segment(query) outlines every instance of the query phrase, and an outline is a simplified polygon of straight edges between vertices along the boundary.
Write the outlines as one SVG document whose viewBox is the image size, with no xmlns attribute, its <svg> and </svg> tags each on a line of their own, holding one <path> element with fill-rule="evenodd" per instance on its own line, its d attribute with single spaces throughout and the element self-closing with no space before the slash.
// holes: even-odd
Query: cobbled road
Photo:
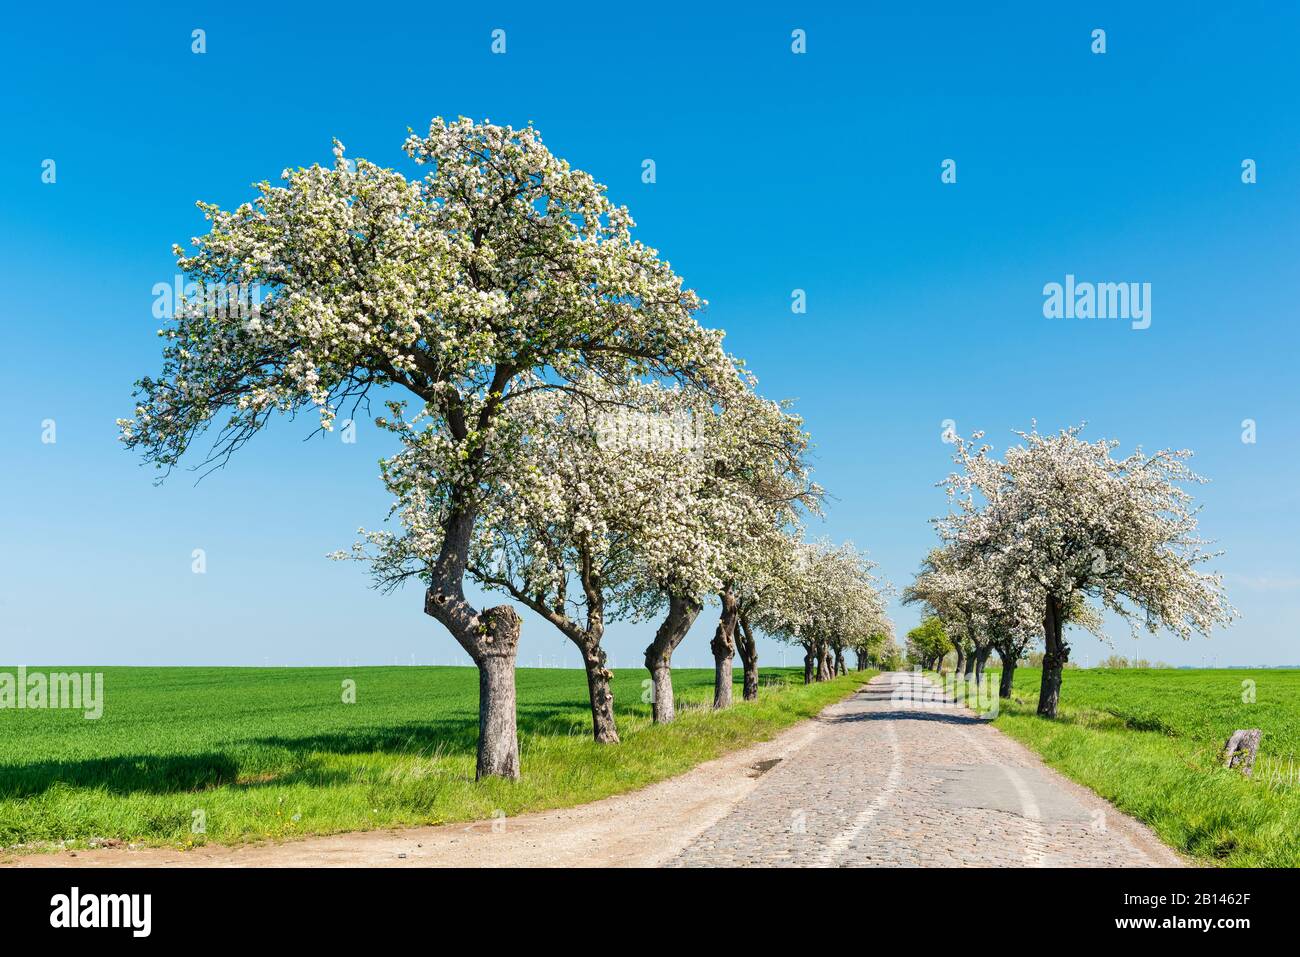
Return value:
<svg viewBox="0 0 1300 957">
<path fill-rule="evenodd" d="M 1181 866 L 1184 862 L 1144 827 L 1092 793 L 1046 767 L 1040 759 L 969 710 L 952 703 L 937 686 L 918 674 L 896 673 L 878 676 L 862 691 L 818 716 L 825 728 L 794 753 L 765 770 L 756 787 L 729 812 L 698 835 L 670 862 L 670 866 L 1125 866 Z"/>
</svg>

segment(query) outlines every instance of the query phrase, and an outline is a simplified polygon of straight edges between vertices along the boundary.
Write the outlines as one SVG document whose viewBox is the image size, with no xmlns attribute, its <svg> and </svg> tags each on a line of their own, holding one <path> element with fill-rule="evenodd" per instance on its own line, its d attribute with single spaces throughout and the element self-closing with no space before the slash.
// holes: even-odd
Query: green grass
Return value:
<svg viewBox="0 0 1300 957">
<path fill-rule="evenodd" d="M 372 828 L 470 820 L 583 803 L 659 781 L 736 748 L 764 739 L 846 696 L 871 674 L 859 673 L 804 688 L 799 669 L 764 669 L 759 701 L 742 703 L 723 713 L 711 713 L 712 669 L 679 670 L 673 673 L 680 715 L 672 725 L 654 727 L 642 695 L 643 672 L 632 668 L 617 672 L 613 686 L 622 745 L 601 747 L 592 742 L 585 676 L 581 670 L 519 669 L 518 684 L 522 781 L 473 781 L 477 730 L 477 676 L 473 668 L 395 667 L 334 669 L 104 668 L 105 713 L 96 721 L 67 710 L 0 710 L 0 847 L 84 846 L 101 838 L 180 846 L 206 842 L 231 843 Z M 344 678 L 356 680 L 356 704 L 341 703 Z M 195 810 L 206 815 L 206 835 L 190 833 Z"/>
<path fill-rule="evenodd" d="M 1016 670 L 1012 703 L 1003 702 L 996 726 L 1041 754 L 1049 764 L 1113 802 L 1117 807 L 1147 823 L 1171 846 L 1207 864 L 1300 867 L 1300 670 L 1222 670 L 1070 669 L 1064 675 L 1058 718 L 1053 722 L 1035 716 L 1041 672 L 1025 668 Z M 1252 780 L 1222 767 L 1221 750 L 1232 730 L 1258 727 L 1264 731 Z M 1255 701 L 1242 700 L 1253 681 Z"/>
</svg>

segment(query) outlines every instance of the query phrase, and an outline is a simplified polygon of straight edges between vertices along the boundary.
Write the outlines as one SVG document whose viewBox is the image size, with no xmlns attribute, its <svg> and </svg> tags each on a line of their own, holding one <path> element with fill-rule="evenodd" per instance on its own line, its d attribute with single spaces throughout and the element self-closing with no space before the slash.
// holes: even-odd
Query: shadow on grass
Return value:
<svg viewBox="0 0 1300 957">
<path fill-rule="evenodd" d="M 354 777 L 349 771 L 324 768 L 322 758 L 332 755 L 382 754 L 421 757 L 474 756 L 478 737 L 478 714 L 466 711 L 454 717 L 416 723 L 407 722 L 301 735 L 274 735 L 232 739 L 223 750 L 189 754 L 129 754 L 70 761 L 49 760 L 10 765 L 0 770 L 0 799 L 35 797 L 57 786 L 95 788 L 118 794 L 195 792 L 222 787 L 255 788 L 273 784 L 309 783 L 316 784 L 344 783 Z M 589 737 L 592 729 L 588 703 L 576 701 L 564 703 L 519 705 L 517 720 L 520 737 Z M 649 706 L 632 702 L 616 709 L 617 718 L 624 721 L 649 715 Z"/>
<path fill-rule="evenodd" d="M 250 790 L 271 785 L 302 783 L 317 785 L 342 784 L 358 777 L 351 769 L 325 767 L 329 756 L 380 754 L 432 758 L 474 757 L 478 743 L 478 709 L 458 708 L 442 717 L 424 722 L 400 721 L 298 735 L 272 734 L 254 737 L 232 737 L 216 750 L 185 754 L 122 754 L 76 760 L 42 760 L 0 766 L 0 800 L 33 798 L 59 787 L 100 789 L 113 794 L 149 793 L 162 794 L 197 792 L 225 787 Z M 591 738 L 591 710 L 585 698 L 565 698 L 561 695 L 548 700 L 518 703 L 517 724 L 520 737 Z M 615 699 L 617 721 L 649 720 L 651 706 L 633 695 Z M 712 694 L 710 688 L 678 688 L 678 711 L 707 710 Z M 789 675 L 760 671 L 760 685 L 766 689 L 803 684 Z"/>
</svg>

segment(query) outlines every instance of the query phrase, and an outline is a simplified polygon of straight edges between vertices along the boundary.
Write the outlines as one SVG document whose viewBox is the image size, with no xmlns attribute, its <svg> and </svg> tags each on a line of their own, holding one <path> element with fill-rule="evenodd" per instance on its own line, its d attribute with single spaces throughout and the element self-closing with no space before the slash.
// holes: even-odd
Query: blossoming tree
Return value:
<svg viewBox="0 0 1300 957">
<path fill-rule="evenodd" d="M 177 464 L 198 436 L 214 425 L 216 440 L 204 463 L 218 465 L 264 427 L 272 414 L 315 410 L 321 428 L 330 429 L 339 410 L 393 389 L 419 400 L 431 426 L 428 445 L 439 461 L 437 504 L 422 531 L 434 559 L 427 570 L 425 610 L 450 632 L 481 670 L 477 776 L 519 776 L 513 676 L 520 618 L 508 605 L 480 610 L 467 601 L 463 585 L 484 489 L 493 482 L 493 434 L 505 405 L 530 392 L 562 388 L 589 371 L 616 382 L 638 375 L 662 377 L 707 390 L 735 375 L 715 332 L 702 329 L 693 316 L 702 303 L 654 250 L 633 239 L 631 215 L 607 199 L 604 188 L 548 151 L 535 129 L 434 119 L 426 135 L 410 135 L 404 151 L 432 172 L 417 181 L 363 160 L 347 161 L 337 143 L 335 165 L 284 171 L 284 186 L 259 183 L 255 200 L 228 211 L 200 203 L 212 227 L 188 256 L 177 246 L 180 266 L 201 289 L 235 283 L 265 290 L 257 315 L 217 315 L 186 307 L 166 329 L 162 373 L 138 381 L 136 414 L 120 422 L 125 443 L 165 470 Z"/>
<path fill-rule="evenodd" d="M 750 626 L 740 620 L 777 586 L 788 568 L 792 545 L 805 512 L 819 515 L 822 490 L 810 479 L 806 458 L 810 440 L 799 418 L 788 411 L 788 404 L 766 401 L 747 388 L 739 392 L 716 416 L 709 417 L 703 450 L 709 482 L 701 493 L 701 507 L 715 512 L 721 520 L 714 523 L 722 556 L 718 597 L 722 612 L 710 647 L 715 659 L 714 709 L 729 707 L 733 700 L 733 657 L 741 647 L 744 672 L 743 694 L 748 700 L 757 696 L 757 646 Z"/>
<path fill-rule="evenodd" d="M 1010 448 L 1001 462 L 974 440 L 958 439 L 955 459 L 960 469 L 945 481 L 956 510 L 935 524 L 959 565 L 969 562 L 1011 582 L 1016 594 L 1041 596 L 1040 612 L 1045 648 L 1038 714 L 1054 718 L 1058 707 L 1062 672 L 1070 652 L 1062 630 L 1073 614 L 1078 618 L 1088 598 L 1128 620 L 1136 635 L 1139 621 L 1152 634 L 1164 627 L 1183 639 L 1230 623 L 1235 616 L 1218 576 L 1198 569 L 1213 557 L 1197 534 L 1197 512 L 1184 485 L 1204 481 L 1186 466 L 1187 450 L 1165 450 L 1113 458 L 1116 441 L 1085 442 L 1076 426 L 1053 434 L 1019 433 L 1023 444 Z"/>
</svg>

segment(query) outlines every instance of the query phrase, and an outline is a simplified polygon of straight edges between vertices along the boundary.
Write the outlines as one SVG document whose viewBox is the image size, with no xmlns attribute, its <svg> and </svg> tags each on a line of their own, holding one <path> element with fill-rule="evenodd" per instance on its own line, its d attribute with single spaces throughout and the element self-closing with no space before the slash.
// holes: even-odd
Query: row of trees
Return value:
<svg viewBox="0 0 1300 957">
<path fill-rule="evenodd" d="M 231 211 L 199 203 L 211 226 L 190 255 L 176 246 L 180 267 L 201 291 L 164 330 L 163 373 L 138 381 L 135 416 L 120 421 L 124 442 L 167 473 L 211 425 L 218 436 L 202 466 L 220 467 L 277 413 L 312 412 L 327 432 L 338 417 L 382 397 L 389 413 L 376 421 L 395 435 L 400 450 L 381 464 L 382 479 L 394 498 L 395 530 L 368 531 L 346 556 L 366 561 L 385 590 L 415 578 L 424 584 L 424 610 L 447 630 L 477 665 L 481 679 L 477 776 L 519 775 L 514 674 L 521 620 L 513 605 L 477 608 L 466 594 L 466 579 L 530 608 L 574 643 L 586 667 L 595 740 L 618 742 L 604 633 L 615 618 L 660 622 L 646 653 L 656 722 L 673 720 L 672 655 L 709 600 L 722 609 L 713 640 L 716 708 L 731 704 L 733 658 L 740 651 L 746 699 L 758 694 L 756 629 L 804 647 L 808 680 L 842 671 L 846 652 L 885 651 L 890 631 L 872 566 L 851 547 L 804 542 L 804 520 L 820 511 L 821 491 L 808 474 L 809 437 L 787 405 L 761 399 L 752 376 L 694 316 L 704 303 L 655 251 L 632 238 L 633 219 L 591 177 L 551 154 L 536 132 L 461 119 L 407 138 L 405 152 L 431 172 L 419 180 L 345 155 L 336 142 L 334 166 L 284 170 L 282 186 L 260 183 L 256 199 Z M 264 291 L 254 315 L 206 310 L 210 291 L 233 286 Z"/>
<path fill-rule="evenodd" d="M 1054 434 L 1018 433 L 1022 442 L 997 459 L 977 432 L 970 440 L 955 436 L 957 469 L 944 482 L 953 508 L 934 522 L 942 544 L 930 552 L 902 599 L 923 606 L 930 617 L 929 632 L 909 634 L 909 649 L 918 661 L 937 661 L 946 653 L 936 633 L 958 653 L 958 670 L 979 678 L 989 654 L 996 649 L 1003 665 L 1000 693 L 1009 697 L 1015 665 L 1039 637 L 1044 645 L 1038 714 L 1054 718 L 1069 649 L 1065 626 L 1076 625 L 1100 634 L 1103 609 L 1153 633 L 1164 628 L 1183 638 L 1231 623 L 1236 613 L 1224 595 L 1221 577 L 1199 569 L 1214 556 L 1197 533 L 1197 511 L 1185 486 L 1204 481 L 1185 465 L 1191 452 L 1173 449 L 1114 458 L 1115 441 L 1086 442 L 1077 426 Z"/>
<path fill-rule="evenodd" d="M 871 664 L 888 665 L 896 656 L 893 646 L 893 627 L 886 614 L 884 601 L 887 590 L 874 575 L 875 566 L 850 544 L 834 546 L 826 542 L 797 544 L 790 554 L 792 561 L 772 580 L 764 602 L 751 613 L 752 620 L 767 634 L 804 650 L 804 681 L 823 680 L 848 671 L 848 653 L 855 654 L 859 667 Z"/>
</svg>

